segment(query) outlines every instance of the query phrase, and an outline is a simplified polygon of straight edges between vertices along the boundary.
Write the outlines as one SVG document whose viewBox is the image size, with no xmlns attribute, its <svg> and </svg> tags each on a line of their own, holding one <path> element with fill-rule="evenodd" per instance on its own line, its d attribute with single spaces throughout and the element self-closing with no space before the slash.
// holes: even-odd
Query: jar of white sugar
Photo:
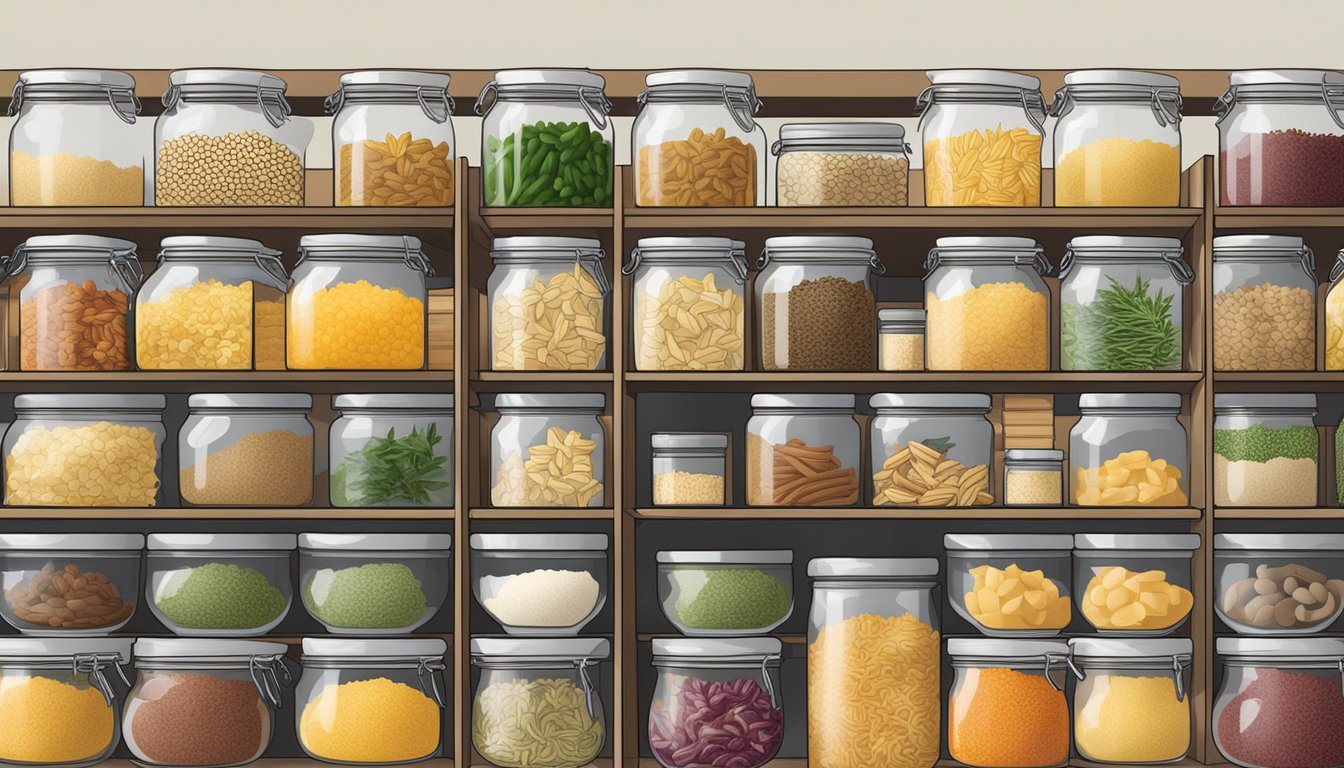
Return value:
<svg viewBox="0 0 1344 768">
<path fill-rule="evenodd" d="M 674 433 L 655 433 L 651 436 L 653 472 L 653 504 L 660 506 L 723 506 L 726 502 L 726 460 L 727 436 L 721 434 Z"/>
<path fill-rule="evenodd" d="M 469 538 L 473 592 L 480 605 L 509 635 L 576 635 L 598 614 L 605 602 L 608 585 L 608 535 L 601 533 L 502 533 L 498 534 L 474 534 Z"/>
<path fill-rule="evenodd" d="M 1010 449 L 1005 452 L 1004 487 L 1004 504 L 1010 506 L 1059 506 L 1062 502 L 1063 451 L 1050 449 L 1033 450 L 1023 449 Z"/>
</svg>

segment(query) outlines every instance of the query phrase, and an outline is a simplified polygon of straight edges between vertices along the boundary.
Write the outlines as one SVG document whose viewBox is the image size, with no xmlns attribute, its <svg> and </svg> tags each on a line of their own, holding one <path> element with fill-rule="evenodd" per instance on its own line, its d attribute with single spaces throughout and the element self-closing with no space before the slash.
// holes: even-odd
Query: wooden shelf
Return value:
<svg viewBox="0 0 1344 768">
<path fill-rule="evenodd" d="M 1265 229 L 1344 228 L 1344 208 L 1330 207 L 1214 207 L 1214 226 L 1216 230 L 1239 229 Z"/>
<path fill-rule="evenodd" d="M 1202 514 L 1199 508 L 1102 507 L 1010 507 L 954 508 L 841 507 L 794 508 L 746 507 L 641 507 L 632 511 L 635 517 L 648 519 L 713 520 L 781 519 L 819 519 L 924 520 L 952 519 L 965 520 L 1084 520 L 1100 519 L 1123 520 L 1198 520 Z"/>
<path fill-rule="evenodd" d="M 558 207 L 552 208 L 538 207 L 498 208 L 485 207 L 480 210 L 481 218 L 488 228 L 497 232 L 513 229 L 611 229 L 614 224 L 615 214 L 613 208 L 570 208 Z"/>
<path fill-rule="evenodd" d="M 67 207 L 0 207 L 0 229 L 128 229 L 294 229 L 317 230 L 348 229 L 356 231 L 432 228 L 443 229 L 453 227 L 454 213 L 453 208 L 391 208 L 302 206 L 298 207 L 110 207 L 87 208 Z"/>
<path fill-rule="evenodd" d="M 1273 520 L 1296 519 L 1344 519 L 1344 508 L 1336 507 L 1310 507 L 1308 508 L 1215 508 L 1214 513 L 1214 520 Z"/>
<path fill-rule="evenodd" d="M 474 381 L 497 382 L 518 382 L 523 383 L 546 382 L 591 382 L 612 383 L 615 378 L 613 373 L 607 372 L 565 371 L 477 371 L 471 377 Z"/>
<path fill-rule="evenodd" d="M 333 519 L 366 520 L 392 519 L 413 520 L 453 520 L 455 513 L 454 509 L 434 508 L 402 508 L 380 507 L 352 508 L 245 508 L 223 507 L 82 508 L 16 507 L 0 507 L 0 520 L 58 519 L 111 520 L 226 520 L 241 519 L 264 520 L 322 520 Z"/>
<path fill-rule="evenodd" d="M 769 636 L 778 639 L 784 644 L 797 645 L 807 644 L 807 636 L 804 634 L 770 634 Z M 647 642 L 659 637 L 681 637 L 674 632 L 669 632 L 665 633 L 639 633 L 636 639 L 640 642 Z"/>
<path fill-rule="evenodd" d="M 761 768 L 808 768 L 808 761 L 804 758 L 778 758 L 767 763 Z M 1074 758 L 1069 760 L 1068 764 L 1069 768 L 1112 768 L 1107 764 L 1095 763 Z M 1189 758 L 1177 762 L 1162 764 L 1174 768 L 1204 768 L 1205 764 Z M 640 758 L 637 768 L 662 768 L 654 758 Z M 936 764 L 936 768 L 963 768 L 963 764 L 953 760 L 939 760 Z M 1220 763 L 1211 765 L 1224 765 Z"/>
<path fill-rule="evenodd" d="M 845 207 L 817 208 L 740 207 L 736 208 L 651 208 L 627 207 L 624 211 L 624 225 L 632 229 L 745 228 L 817 228 L 862 229 L 920 228 L 945 230 L 949 232 L 971 229 L 1129 229 L 1157 232 L 1184 231 L 1193 226 L 1202 214 L 1202 209 L 1172 207 L 1168 208 L 933 208 L 913 206 L 909 207 L 854 208 Z"/>
<path fill-rule="evenodd" d="M 30 392 L 42 389 L 66 391 L 104 390 L 154 392 L 186 392 L 217 391 L 222 387 L 245 390 L 296 390 L 317 394 L 356 392 L 363 390 L 382 391 L 416 390 L 451 391 L 455 372 L 436 370 L 410 371 L 171 371 L 83 372 L 0 372 L 0 386 L 11 391 Z"/>
<path fill-rule="evenodd" d="M 609 508 L 474 508 L 469 511 L 469 519 L 515 520 L 522 519 L 555 520 L 611 520 L 615 518 L 614 510 Z"/>
<path fill-rule="evenodd" d="M 249 764 L 257 768 L 321 768 L 332 765 L 330 763 L 306 757 L 279 757 L 275 758 L 263 758 Z M 141 764 L 131 760 L 123 759 L 112 759 L 98 764 L 106 768 L 144 768 Z M 426 768 L 451 768 L 454 764 L 453 760 L 446 758 L 433 758 L 414 764 Z"/>
<path fill-rule="evenodd" d="M 880 391 L 895 386 L 946 391 L 953 384 L 960 391 L 977 389 L 998 392 L 1049 392 L 1091 390 L 1099 388 L 1191 390 L 1204 376 L 1197 372 L 1112 373 L 1108 372 L 1043 372 L 748 372 L 627 372 L 624 377 L 631 391 L 692 391 L 705 385 L 713 385 L 713 391 L 768 391 L 772 389 L 808 389 L 829 391 L 866 392 Z"/>
</svg>

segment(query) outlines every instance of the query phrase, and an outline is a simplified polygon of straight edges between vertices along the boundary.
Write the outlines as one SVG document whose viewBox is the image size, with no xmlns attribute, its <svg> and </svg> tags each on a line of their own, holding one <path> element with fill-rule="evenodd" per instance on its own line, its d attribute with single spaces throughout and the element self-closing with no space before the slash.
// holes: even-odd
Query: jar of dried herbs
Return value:
<svg viewBox="0 0 1344 768">
<path fill-rule="evenodd" d="M 341 414 L 330 429 L 330 501 L 335 507 L 451 507 L 454 499 L 453 413 L 455 396 L 448 394 L 346 394 L 334 397 L 333 406 Z"/>
</svg>

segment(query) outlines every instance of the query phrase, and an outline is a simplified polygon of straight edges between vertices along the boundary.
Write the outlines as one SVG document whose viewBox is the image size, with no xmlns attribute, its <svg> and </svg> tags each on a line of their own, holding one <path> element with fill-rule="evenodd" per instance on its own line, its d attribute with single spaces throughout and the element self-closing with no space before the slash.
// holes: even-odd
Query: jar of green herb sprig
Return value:
<svg viewBox="0 0 1344 768">
<path fill-rule="evenodd" d="M 334 397 L 333 404 L 341 416 L 332 423 L 330 434 L 330 492 L 332 505 L 338 507 L 452 507 L 454 496 L 453 416 L 454 398 L 452 394 L 347 394 Z"/>
</svg>

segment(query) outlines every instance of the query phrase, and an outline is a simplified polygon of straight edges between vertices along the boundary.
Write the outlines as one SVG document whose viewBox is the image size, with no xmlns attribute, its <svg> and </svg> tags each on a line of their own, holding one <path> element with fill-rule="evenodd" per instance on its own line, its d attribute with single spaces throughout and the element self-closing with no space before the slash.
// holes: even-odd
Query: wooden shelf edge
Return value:
<svg viewBox="0 0 1344 768">
<path fill-rule="evenodd" d="M 628 229 L 763 227 L 936 228 L 1012 227 L 1049 228 L 1110 227 L 1144 229 L 1187 229 L 1197 223 L 1203 214 L 1202 209 L 1186 208 L 1057 208 L 1046 206 L 1027 208 L 944 208 L 919 206 L 899 207 L 820 208 L 812 207 L 762 207 L 728 208 L 626 208 L 623 213 L 624 224 Z"/>
<path fill-rule="evenodd" d="M 248 765 L 258 768 L 319 768 L 332 765 L 330 763 L 307 757 L 282 757 L 268 758 L 264 757 Z M 426 768 L 453 768 L 454 762 L 451 758 L 430 758 L 414 765 Z M 128 759 L 111 759 L 99 764 L 105 768 L 141 768 L 140 764 Z"/>
<path fill-rule="evenodd" d="M 241 519 L 276 520 L 365 519 L 370 520 L 393 519 L 452 520 L 456 510 L 439 508 L 385 508 L 381 507 L 355 508 L 247 508 L 222 507 L 82 508 L 21 507 L 0 507 L 0 519 L 78 519 L 127 520 L 145 519 L 168 520 L 200 520 Z"/>
<path fill-rule="evenodd" d="M 1253 520 L 1296 519 L 1344 519 L 1344 508 L 1334 507 L 1292 508 L 1229 508 L 1223 507 L 1214 509 L 1214 520 L 1238 519 Z"/>
<path fill-rule="evenodd" d="M 806 758 L 778 758 L 765 764 L 762 768 L 808 768 L 808 762 Z M 1222 762 L 1209 764 L 1202 763 L 1192 758 L 1186 758 L 1176 762 L 1163 764 L 1164 768 L 1202 768 L 1215 766 L 1220 767 L 1230 765 Z M 1110 764 L 1096 763 L 1075 758 L 1071 758 L 1068 763 L 1069 768 L 1113 768 Z M 637 763 L 637 768 L 661 768 L 657 760 L 650 757 L 641 757 Z M 953 760 L 939 760 L 936 764 L 936 768 L 964 768 L 963 764 Z"/>
<path fill-rule="evenodd" d="M 299 384 L 342 382 L 354 384 L 365 382 L 449 383 L 455 379 L 453 370 L 420 370 L 398 371 L 374 370 L 308 371 L 293 370 L 279 371 L 137 371 L 112 372 L 48 372 L 0 371 L 0 385 L 14 383 L 73 382 L 85 384 L 95 384 L 109 382 L 135 382 L 142 383 L 165 382 L 281 382 Z"/>
<path fill-rule="evenodd" d="M 469 381 L 495 382 L 517 382 L 521 383 L 540 382 L 577 382 L 610 383 L 615 381 L 615 375 L 609 372 L 559 371 L 479 371 L 472 373 L 469 377 Z"/>
<path fill-rule="evenodd" d="M 769 637 L 773 637 L 786 644 L 806 644 L 808 637 L 804 634 L 770 634 Z M 640 633 L 636 635 L 639 642 L 648 642 L 657 637 L 673 637 L 671 638 L 682 637 L 673 631 L 658 633 Z"/>
<path fill-rule="evenodd" d="M 614 508 L 473 508 L 468 511 L 468 519 L 489 519 L 504 520 L 527 519 L 562 520 L 615 520 Z"/>
<path fill-rule="evenodd" d="M 643 507 L 632 510 L 633 517 L 647 519 L 725 520 L 740 519 L 818 519 L 931 520 L 945 519 L 976 520 L 1170 519 L 1197 520 L 1203 515 L 1199 508 L 1088 507 L 900 508 L 866 507 L 833 508 L 704 507 Z"/>
<path fill-rule="evenodd" d="M 829 372 L 733 371 L 713 372 L 671 372 L 629 371 L 623 375 L 628 382 L 686 383 L 709 382 L 823 382 L 831 381 L 861 382 L 967 382 L 991 384 L 998 382 L 1039 382 L 1043 384 L 1070 383 L 1129 383 L 1162 384 L 1195 383 L 1205 376 L 1200 372 L 1073 372 L 1050 371 L 1028 372 L 921 372 L 851 371 Z M 1344 372 L 1340 372 L 1340 380 L 1344 382 Z"/>
</svg>

